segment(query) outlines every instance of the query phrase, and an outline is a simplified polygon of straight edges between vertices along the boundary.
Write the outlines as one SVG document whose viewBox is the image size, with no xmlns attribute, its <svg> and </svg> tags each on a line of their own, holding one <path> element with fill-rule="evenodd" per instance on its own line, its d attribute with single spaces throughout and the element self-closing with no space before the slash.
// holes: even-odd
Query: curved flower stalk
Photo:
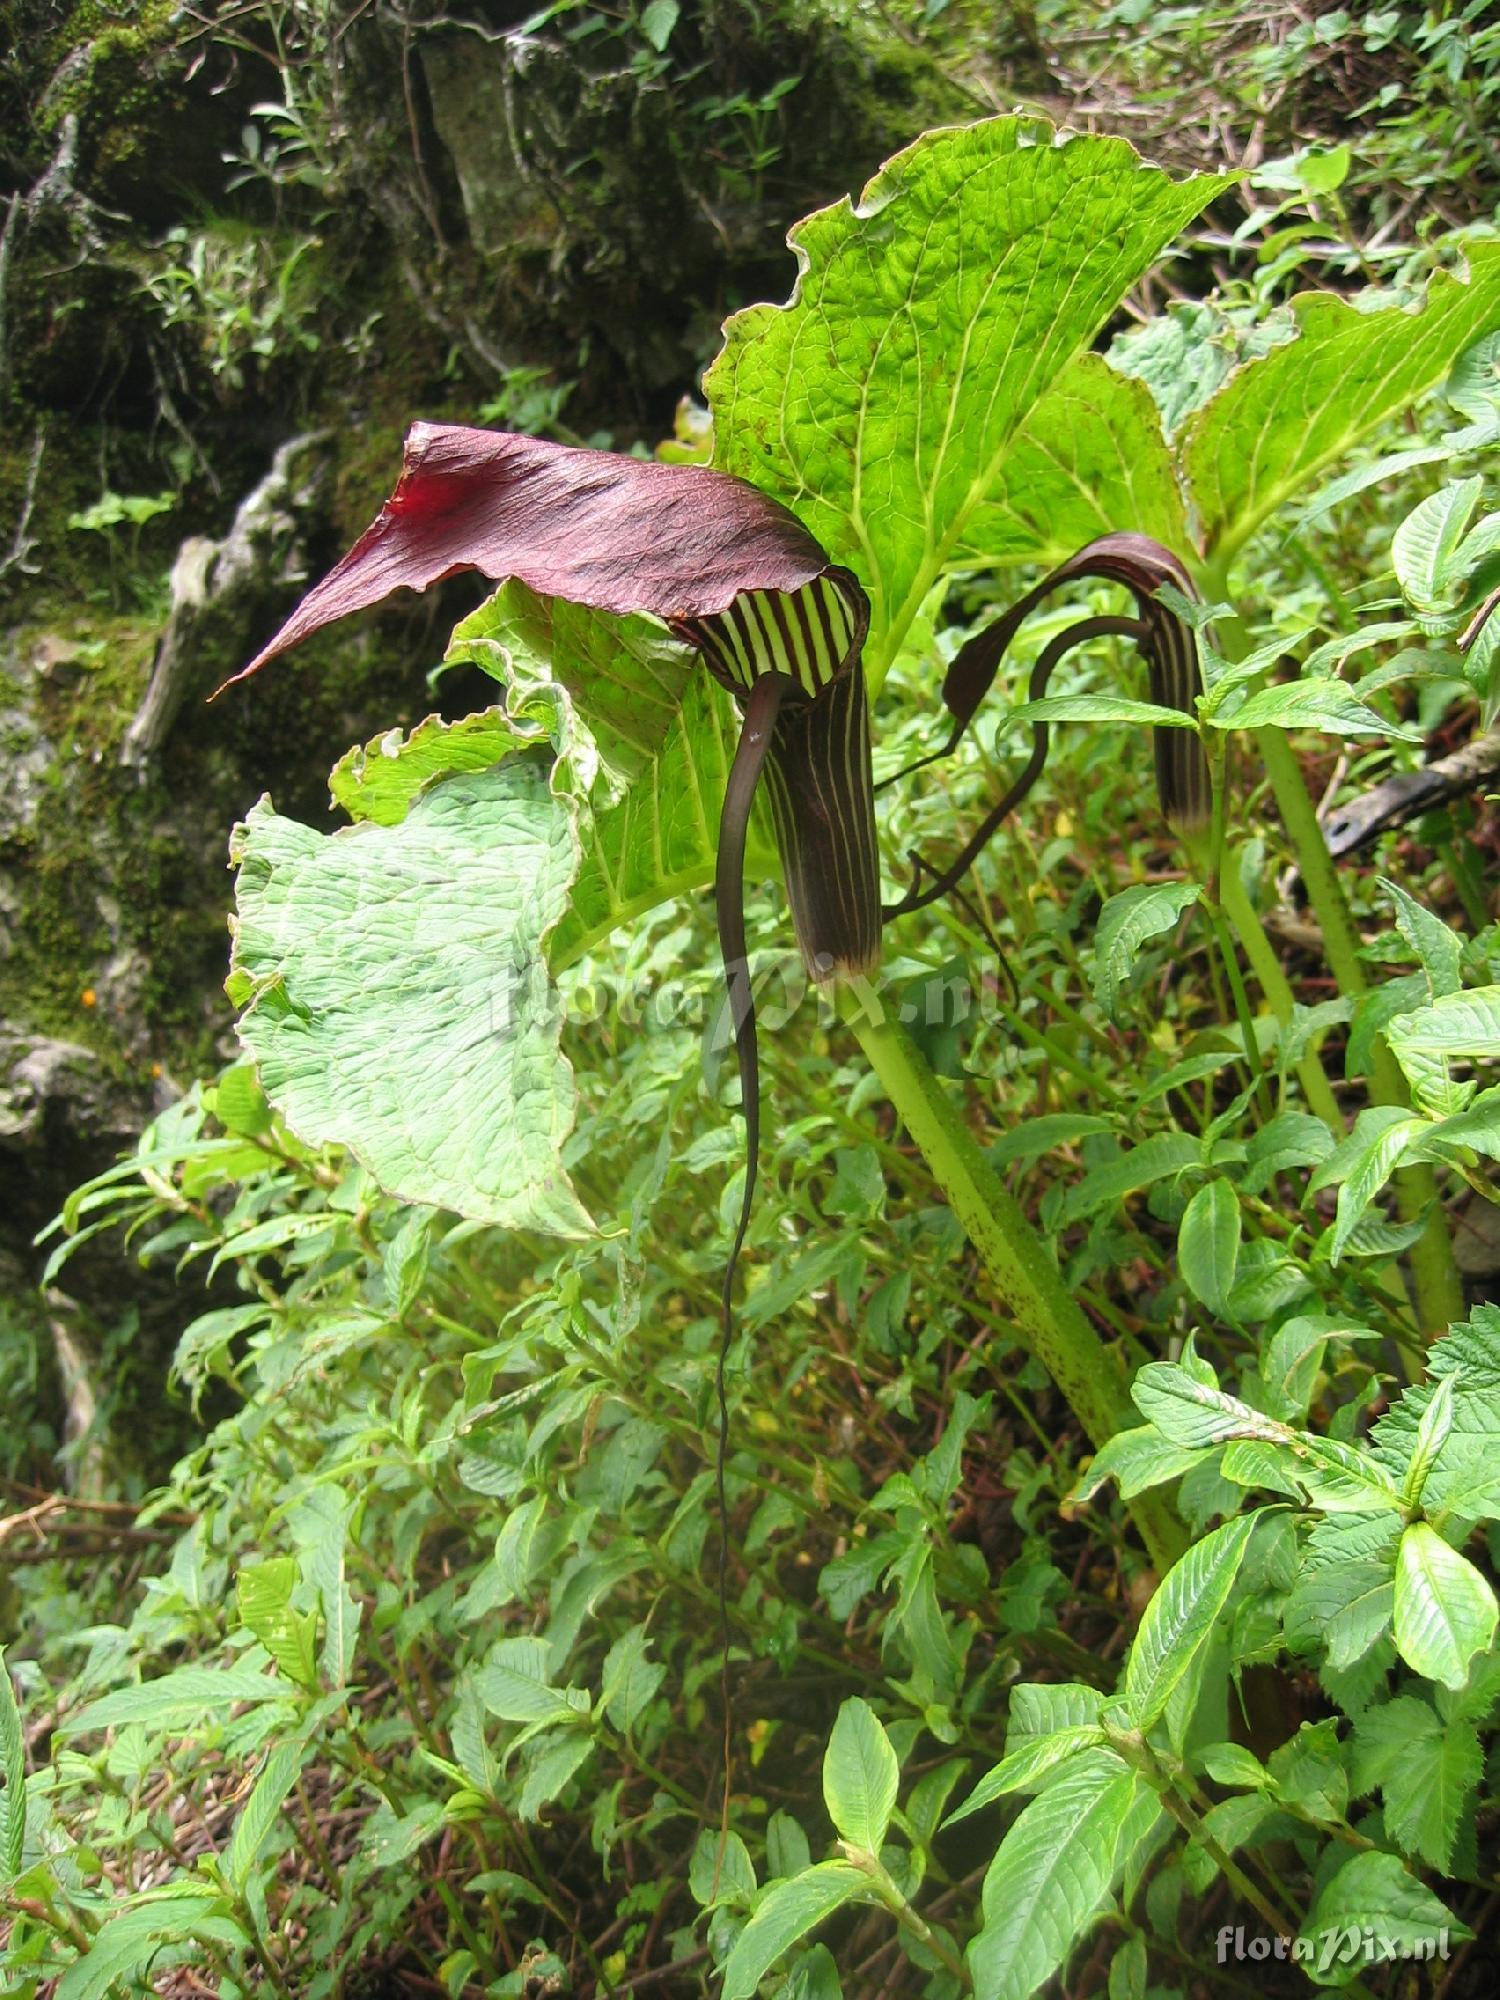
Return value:
<svg viewBox="0 0 1500 2000">
<path fill-rule="evenodd" d="M 999 665 L 1020 627 L 1045 598 L 1064 585 L 1092 578 L 1126 585 L 1136 599 L 1136 615 L 1090 617 L 1065 630 L 1047 645 L 1034 666 L 1027 695 L 1032 702 L 1044 698 L 1053 670 L 1068 651 L 1092 639 L 1109 636 L 1133 638 L 1147 662 L 1151 703 L 1192 716 L 1202 685 L 1196 634 L 1158 594 L 1168 586 L 1187 599 L 1197 595 L 1185 566 L 1166 546 L 1144 535 L 1122 532 L 1099 537 L 1052 571 L 997 619 L 969 639 L 955 656 L 944 682 L 943 701 L 954 723 L 944 746 L 906 768 L 912 771 L 953 752 L 993 684 Z M 1153 732 L 1158 797 L 1166 818 L 1182 833 L 1194 834 L 1208 822 L 1213 804 L 1209 766 L 1198 735 L 1184 729 L 1158 726 Z M 921 908 L 949 892 L 1041 775 L 1048 749 L 1048 723 L 1034 722 L 1032 754 L 1025 767 L 950 864 L 940 871 L 913 853 L 916 878 L 907 894 L 882 912 L 887 918 Z"/>
</svg>

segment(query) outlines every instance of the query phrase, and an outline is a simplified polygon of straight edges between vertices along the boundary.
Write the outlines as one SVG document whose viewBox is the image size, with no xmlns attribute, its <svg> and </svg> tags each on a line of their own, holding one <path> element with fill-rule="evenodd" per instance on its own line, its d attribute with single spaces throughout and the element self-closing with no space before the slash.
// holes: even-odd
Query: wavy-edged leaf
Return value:
<svg viewBox="0 0 1500 2000">
<path fill-rule="evenodd" d="M 307 1142 L 347 1144 L 389 1193 L 492 1223 L 581 1236 L 591 1226 L 561 1167 L 558 1151 L 570 1127 L 574 1094 L 571 1070 L 557 1048 L 560 1023 L 542 961 L 542 942 L 563 909 L 578 860 L 571 813 L 532 760 L 520 757 L 481 773 L 444 778 L 419 797 L 398 826 L 363 824 L 326 836 L 278 816 L 263 799 L 236 834 L 238 905 L 230 990 L 245 1008 L 238 1032 L 272 1102 Z"/>
<path fill-rule="evenodd" d="M 386 827 L 401 822 L 414 799 L 435 779 L 450 773 L 486 770 L 516 749 L 539 741 L 540 729 L 515 722 L 496 706 L 450 722 L 431 714 L 407 734 L 396 728 L 348 751 L 330 773 L 330 792 L 334 801 L 354 820 L 371 820 Z"/>
<path fill-rule="evenodd" d="M 1291 303 L 1298 337 L 1241 367 L 1192 420 L 1186 432 L 1185 464 L 1208 551 L 1225 556 L 1244 542 L 1273 511 L 1380 424 L 1411 406 L 1421 392 L 1439 379 L 1463 350 L 1500 315 L 1500 245 L 1475 243 L 1468 250 L 1470 273 L 1466 283 L 1447 273 L 1435 274 L 1418 311 L 1396 305 L 1365 311 L 1326 291 L 1306 294 Z"/>
<path fill-rule="evenodd" d="M 773 493 L 798 513 L 833 555 L 854 567 L 872 594 L 871 684 L 875 687 L 933 580 L 960 556 L 975 512 L 992 496 L 1021 423 L 1155 257 L 1225 184 L 1207 175 L 1176 184 L 1118 139 L 1060 138 L 1041 120 L 1003 117 L 926 135 L 886 164 L 854 203 L 840 202 L 798 224 L 789 236 L 802 270 L 788 306 L 752 306 L 727 322 L 725 347 L 706 378 L 720 463 Z"/>
</svg>

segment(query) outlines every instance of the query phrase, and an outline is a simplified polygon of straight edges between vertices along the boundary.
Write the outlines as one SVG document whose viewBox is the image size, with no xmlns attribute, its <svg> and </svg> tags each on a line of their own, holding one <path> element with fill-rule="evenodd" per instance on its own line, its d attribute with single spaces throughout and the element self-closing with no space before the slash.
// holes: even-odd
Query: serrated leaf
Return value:
<svg viewBox="0 0 1500 2000">
<path fill-rule="evenodd" d="M 1064 1198 L 1060 1220 L 1065 1225 L 1117 1204 L 1128 1195 L 1200 1163 L 1202 1154 L 1199 1141 L 1187 1133 L 1167 1132 L 1146 1141 L 1118 1159 L 1107 1162 L 1089 1172 Z"/>
<path fill-rule="evenodd" d="M 1414 1523 L 1404 1531 L 1397 1556 L 1393 1613 L 1394 1640 L 1403 1659 L 1418 1673 L 1456 1690 L 1464 1687 L 1472 1659 L 1492 1644 L 1497 1622 L 1497 1604 L 1492 1588 L 1474 1565 L 1452 1548 L 1425 1522 Z"/>
<path fill-rule="evenodd" d="M 1393 904 L 1397 929 L 1416 955 L 1428 981 L 1430 997 L 1435 999 L 1460 990 L 1462 941 L 1455 931 L 1398 884 L 1380 877 L 1380 887 Z"/>
<path fill-rule="evenodd" d="M 1391 546 L 1393 567 L 1404 594 L 1417 609 L 1432 609 L 1447 593 L 1455 571 L 1453 559 L 1483 489 L 1483 478 L 1478 477 L 1449 483 L 1417 504 L 1396 529 Z"/>
<path fill-rule="evenodd" d="M 1148 1605 L 1127 1660 L 1121 1692 L 1134 1726 L 1145 1730 L 1162 1715 L 1171 1694 L 1209 1638 L 1229 1597 L 1257 1521 L 1252 1515 L 1233 1518 L 1193 1545 L 1166 1575 Z"/>
<path fill-rule="evenodd" d="M 1478 1733 L 1472 1723 L 1452 1719 L 1443 1723 L 1427 1702 L 1405 1695 L 1366 1710 L 1355 1723 L 1354 1783 L 1358 1791 L 1381 1787 L 1385 1830 L 1409 1855 L 1445 1873 L 1451 1870 L 1465 1817 L 1470 1812 L 1484 1764 Z"/>
<path fill-rule="evenodd" d="M 588 1700 L 581 1690 L 553 1688 L 550 1683 L 548 1642 L 536 1636 L 501 1640 L 491 1651 L 485 1664 L 474 1673 L 473 1684 L 486 1707 L 502 1720 L 531 1723 L 578 1719 L 588 1714 Z"/>
<path fill-rule="evenodd" d="M 559 1796 L 596 1748 L 593 1737 L 580 1731 L 571 1730 L 566 1733 L 550 1733 L 536 1739 L 531 1748 L 517 1807 L 520 1818 L 527 1822 L 536 1821 L 544 1806 Z"/>
<path fill-rule="evenodd" d="M 1060 1730 L 1050 1735 L 1030 1738 L 982 1777 L 962 1806 L 949 1816 L 944 1825 L 952 1827 L 997 1799 L 1012 1792 L 1031 1788 L 1039 1778 L 1045 1777 L 1082 1752 L 1105 1744 L 1105 1733 L 1098 1725 L 1084 1724 Z"/>
<path fill-rule="evenodd" d="M 1467 1059 L 1500 1057 L 1500 986 L 1491 986 L 1447 994 L 1423 1008 L 1398 1015 L 1387 1025 L 1387 1038 L 1399 1061 L 1426 1055 Z"/>
<path fill-rule="evenodd" d="M 1088 1503 L 1111 1477 L 1118 1481 L 1121 1497 L 1125 1499 L 1183 1475 L 1199 1461 L 1200 1448 L 1175 1444 L 1150 1425 L 1117 1432 L 1106 1441 L 1066 1498 L 1069 1511 Z"/>
<path fill-rule="evenodd" d="M 142 1900 L 107 1918 L 95 1933 L 87 1951 L 69 1966 L 55 1986 L 55 2000 L 104 2000 L 149 1957 L 159 1969 L 188 1955 L 180 1952 L 162 1957 L 162 1948 L 205 1940 L 234 1950 L 246 1948 L 250 1941 L 226 1911 L 221 1896 L 175 1894 Z"/>
<path fill-rule="evenodd" d="M 1108 1014 L 1114 1015 L 1118 996 L 1129 978 L 1141 945 L 1173 928 L 1184 910 L 1199 900 L 1201 892 L 1196 883 L 1182 882 L 1136 885 L 1108 899 L 1100 915 L 1095 936 L 1091 982 L 1096 999 Z"/>
<path fill-rule="evenodd" d="M 1412 1140 L 1424 1132 L 1424 1120 L 1404 1117 L 1375 1132 L 1351 1162 L 1339 1190 L 1335 1220 L 1328 1244 L 1329 1263 L 1336 1266 L 1372 1202 L 1399 1165 Z"/>
<path fill-rule="evenodd" d="M 188 1666 L 151 1682 L 116 1691 L 55 1722 L 54 1733 L 72 1734 L 142 1722 L 164 1730 L 191 1723 L 208 1713 L 223 1714 L 236 1703 L 291 1699 L 294 1691 L 286 1681 L 246 1667 L 217 1668 Z"/>
<path fill-rule="evenodd" d="M 987 1872 L 983 1892 L 983 1927 L 969 1947 L 968 1959 L 976 2000 L 1026 2000 L 1061 1966 L 1108 1895 L 1123 1860 L 1160 1811 L 1159 1801 L 1146 1783 L 1109 1752 L 1096 1751 L 1086 1756 L 1027 1806 L 1005 1836 Z"/>
<path fill-rule="evenodd" d="M 928 134 L 884 166 L 855 205 L 841 202 L 797 225 L 790 239 L 803 265 L 795 296 L 787 307 L 753 306 L 728 321 L 724 349 L 704 382 L 714 412 L 717 461 L 789 504 L 835 558 L 851 562 L 872 595 L 868 667 L 875 687 L 934 580 L 957 559 L 975 512 L 995 491 L 1012 441 L 1028 414 L 1164 246 L 1224 185 L 1209 176 L 1177 184 L 1148 167 L 1121 141 L 1091 137 L 1056 143 L 1051 129 L 1037 120 L 1006 117 Z M 964 253 L 976 241 L 986 245 L 982 259 Z"/>
<path fill-rule="evenodd" d="M 1221 1176 L 1206 1184 L 1191 1199 L 1179 1225 L 1178 1257 L 1182 1278 L 1194 1296 L 1213 1313 L 1227 1313 L 1237 1271 L 1242 1232 L 1240 1205 L 1233 1185 Z"/>
<path fill-rule="evenodd" d="M 1400 1517 L 1393 1513 L 1356 1515 L 1352 1513 L 1319 1522 L 1309 1538 L 1301 1568 L 1283 1613 L 1287 1640 L 1294 1650 L 1326 1649 L 1329 1666 L 1342 1672 L 1364 1657 L 1390 1627 L 1393 1603 L 1395 1560 L 1401 1529 Z"/>
<path fill-rule="evenodd" d="M 995 1168 L 1018 1163 L 1029 1163 L 1055 1148 L 1112 1128 L 1109 1120 L 1094 1115 L 1078 1113 L 1055 1113 L 1022 1122 L 986 1149 L 986 1159 Z"/>
<path fill-rule="evenodd" d="M 283 1803 L 295 1784 L 309 1750 L 306 1741 L 284 1743 L 271 1752 L 236 1820 L 233 1834 L 223 1861 L 224 1876 L 241 1898 L 245 1896 L 261 1853 L 279 1817 Z"/>
<path fill-rule="evenodd" d="M 725 1965 L 722 2000 L 752 2000 L 764 1975 L 787 1950 L 838 1908 L 852 1900 L 870 1898 L 871 1878 L 848 1862 L 835 1860 L 822 1863 L 799 1875 L 770 1885 L 735 1944 Z"/>
<path fill-rule="evenodd" d="M 1022 1683 L 1011 1690 L 1008 1708 L 1006 1743 L 1007 1753 L 1013 1752 L 1029 1741 L 1069 1728 L 1097 1722 L 1104 1706 L 1104 1697 L 1098 1689 L 1087 1684 L 1074 1682 Z"/>
<path fill-rule="evenodd" d="M 1207 547 L 1224 557 L 1245 542 L 1268 516 L 1381 423 L 1410 408 L 1422 390 L 1439 380 L 1460 353 L 1500 314 L 1500 246 L 1476 243 L 1469 248 L 1470 275 L 1466 283 L 1444 272 L 1434 275 L 1421 308 L 1363 310 L 1329 292 L 1306 293 L 1292 302 L 1298 337 L 1241 367 L 1190 423 L 1184 459 Z"/>
<path fill-rule="evenodd" d="M 3 1646 L 0 1646 L 0 1772 L 4 1775 L 5 1788 L 0 1800 L 0 1890 L 6 1888 L 22 1870 L 26 1814 L 26 1762 L 23 1730 Z"/>
<path fill-rule="evenodd" d="M 311 1688 L 316 1684 L 314 1650 L 315 1616 L 294 1610 L 290 1601 L 298 1581 L 298 1566 L 292 1557 L 270 1558 L 240 1569 L 236 1576 L 236 1603 L 241 1622 L 264 1647 L 281 1672 L 300 1687 Z"/>
<path fill-rule="evenodd" d="M 1376 1937 L 1390 1937 L 1435 1958 L 1438 1943 L 1468 1936 L 1467 1928 L 1407 1870 L 1396 1856 L 1380 1851 L 1356 1852 L 1324 1881 L 1302 1927 L 1303 1933 L 1327 1942 L 1328 1948 L 1303 1966 L 1319 1984 L 1344 1985 L 1357 1976 L 1363 1965 L 1363 1956 L 1336 1957 L 1339 1938 L 1362 1938 L 1367 1929 Z"/>
<path fill-rule="evenodd" d="M 666 1675 L 666 1666 L 646 1658 L 647 1639 L 644 1625 L 634 1625 L 616 1641 L 605 1658 L 601 1679 L 600 1703 L 612 1724 L 619 1730 L 629 1732 L 655 1695 Z"/>
<path fill-rule="evenodd" d="M 1192 718 L 1176 708 L 1110 694 L 1077 693 L 1042 697 L 1019 704 L 1009 712 L 1008 721 L 1020 723 L 1126 723 L 1132 725 L 1192 729 L 1196 726 Z"/>
<path fill-rule="evenodd" d="M 1272 726 L 1290 730 L 1311 729 L 1342 736 L 1374 736 L 1413 741 L 1420 741 L 1421 731 L 1386 719 L 1340 683 L 1324 679 L 1308 679 L 1264 688 L 1227 713 L 1216 718 L 1215 726 L 1228 730 L 1257 729 Z"/>
<path fill-rule="evenodd" d="M 564 907 L 576 860 L 571 815 L 529 760 L 514 760 L 486 773 L 442 779 L 418 799 L 397 827 L 366 823 L 327 837 L 279 817 L 262 800 L 236 837 L 240 867 L 233 967 L 253 984 L 239 1032 L 271 1100 L 305 1141 L 347 1144 L 388 1193 L 494 1223 L 580 1236 L 591 1227 L 560 1166 L 559 1149 L 573 1118 L 573 1075 L 557 1048 L 560 1021 L 541 961 L 541 941 Z"/>
</svg>

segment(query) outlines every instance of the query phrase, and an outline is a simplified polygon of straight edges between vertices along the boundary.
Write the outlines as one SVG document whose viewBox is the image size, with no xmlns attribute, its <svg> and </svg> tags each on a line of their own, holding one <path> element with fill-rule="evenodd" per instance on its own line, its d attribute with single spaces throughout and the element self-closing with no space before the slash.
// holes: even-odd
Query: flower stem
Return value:
<svg viewBox="0 0 1500 2000">
<path fill-rule="evenodd" d="M 1368 992 L 1359 935 L 1297 761 L 1283 732 L 1269 728 L 1256 732 L 1258 742 L 1286 829 L 1296 851 L 1298 865 L 1322 931 L 1326 958 L 1342 993 L 1354 999 Z M 1462 1282 L 1456 1268 L 1433 1169 L 1424 1163 L 1401 1167 L 1394 1177 L 1398 1209 L 1404 1221 L 1428 1213 L 1425 1230 L 1410 1253 L 1419 1327 L 1430 1338 L 1442 1333 L 1464 1314 Z M 1374 1104 L 1409 1107 L 1410 1097 L 1404 1076 L 1383 1037 L 1376 1036 L 1370 1054 L 1369 1092 Z"/>
<path fill-rule="evenodd" d="M 844 990 L 842 1012 L 916 1145 L 967 1233 L 1019 1335 L 1066 1398 L 1097 1449 L 1115 1432 L 1138 1423 L 1123 1371 L 1065 1285 L 1046 1246 L 983 1157 L 975 1141 L 922 1054 L 865 981 Z M 1155 1491 L 1138 1495 L 1127 1506 L 1155 1566 L 1164 1572 L 1186 1547 L 1186 1532 L 1167 1498 Z"/>
</svg>

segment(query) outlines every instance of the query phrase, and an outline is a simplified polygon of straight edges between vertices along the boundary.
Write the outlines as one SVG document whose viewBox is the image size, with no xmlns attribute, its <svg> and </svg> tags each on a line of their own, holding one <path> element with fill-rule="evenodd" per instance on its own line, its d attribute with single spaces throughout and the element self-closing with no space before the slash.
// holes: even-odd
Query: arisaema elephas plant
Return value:
<svg viewBox="0 0 1500 2000">
<path fill-rule="evenodd" d="M 1295 339 L 1240 369 L 1169 443 L 1148 392 L 1089 349 L 1121 297 L 1222 186 L 1213 176 L 1174 182 L 1115 140 L 1067 139 L 1028 120 L 1002 119 L 925 137 L 881 172 L 857 206 L 835 205 L 793 232 L 803 272 L 791 304 L 739 313 L 705 385 L 714 414 L 715 467 L 657 464 L 457 428 L 417 427 L 400 484 L 373 526 L 263 652 L 262 660 L 332 619 L 467 568 L 500 582 L 495 598 L 456 632 L 452 653 L 494 668 L 507 699 L 451 728 L 434 722 L 341 764 L 334 793 L 361 823 L 327 839 L 257 806 L 236 841 L 241 871 L 233 987 L 268 1093 L 305 1137 L 346 1142 L 389 1191 L 492 1223 L 578 1233 L 591 1227 L 560 1162 L 573 1102 L 550 979 L 560 968 L 662 899 L 714 883 L 752 1132 L 756 1098 L 740 884 L 757 777 L 764 777 L 793 920 L 812 977 L 843 986 L 878 969 L 882 920 L 869 761 L 881 687 L 918 614 L 952 574 L 1032 564 L 1049 574 L 955 660 L 944 694 L 958 729 L 971 717 L 1021 619 L 1043 597 L 1100 576 L 1126 585 L 1134 608 L 1087 618 L 1063 640 L 1133 637 L 1149 660 L 1153 700 L 1042 694 L 1064 640 L 1039 660 L 1027 717 L 1155 726 L 1163 802 L 1188 830 L 1210 922 L 1221 900 L 1274 1012 L 1287 1015 L 1291 998 L 1223 848 L 1223 751 L 1229 730 L 1255 731 L 1331 944 L 1350 928 L 1284 728 L 1387 734 L 1392 725 L 1342 683 L 1322 678 L 1257 690 L 1284 645 L 1246 656 L 1227 623 L 1195 729 L 1195 591 L 1222 605 L 1235 559 L 1280 505 L 1313 484 L 1358 438 L 1430 385 L 1500 312 L 1500 250 L 1473 245 L 1468 276 L 1440 275 L 1420 310 L 1361 311 L 1329 296 L 1301 302 Z M 1123 1376 L 898 1024 L 867 1003 L 849 1021 L 981 1253 L 1000 1297 L 1097 1442 L 1131 1420 Z M 981 825 L 887 908 L 913 910 L 978 849 Z M 1151 1554 L 1169 1560 L 1182 1535 L 1159 1497 L 1131 1503 Z M 1314 1060 L 1300 1069 L 1312 1109 L 1334 1121 L 1338 1110 Z M 1431 1299 L 1452 1281 L 1437 1243 L 1427 1279 Z"/>
</svg>

